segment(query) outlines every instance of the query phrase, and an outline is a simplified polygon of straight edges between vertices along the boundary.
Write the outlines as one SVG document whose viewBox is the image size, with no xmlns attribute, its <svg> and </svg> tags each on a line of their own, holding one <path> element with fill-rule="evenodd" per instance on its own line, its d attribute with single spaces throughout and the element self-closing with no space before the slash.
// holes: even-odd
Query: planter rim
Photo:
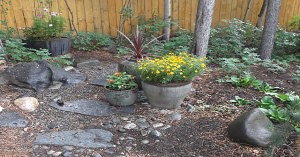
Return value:
<svg viewBox="0 0 300 157">
<path fill-rule="evenodd" d="M 57 37 L 46 39 L 29 39 L 25 38 L 24 40 L 35 41 L 43 41 L 54 40 L 58 40 L 63 38 L 66 39 L 70 39 L 70 38 L 66 36 L 61 36 L 63 37 Z"/>
<path fill-rule="evenodd" d="M 137 84 L 134 88 L 125 90 L 115 90 L 107 88 L 107 86 L 104 86 L 105 89 L 109 91 L 116 91 L 114 92 L 123 91 L 129 91 L 136 90 L 138 88 Z"/>
<path fill-rule="evenodd" d="M 193 83 L 191 82 L 193 81 L 180 82 L 176 82 L 164 84 L 152 82 L 145 81 L 141 81 L 143 82 L 154 86 L 169 87 L 174 87 L 183 86 L 189 84 Z"/>
</svg>

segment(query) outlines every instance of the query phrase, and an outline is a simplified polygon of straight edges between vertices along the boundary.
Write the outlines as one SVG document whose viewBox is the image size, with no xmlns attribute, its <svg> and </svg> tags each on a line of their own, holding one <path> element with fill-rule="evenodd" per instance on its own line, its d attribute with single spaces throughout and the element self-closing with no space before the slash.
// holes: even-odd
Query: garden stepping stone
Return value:
<svg viewBox="0 0 300 157">
<path fill-rule="evenodd" d="M 133 106 L 116 107 L 109 104 L 109 103 L 102 101 L 92 100 L 80 99 L 82 100 L 77 100 L 73 101 L 63 102 L 63 104 L 59 104 L 59 103 L 52 101 L 49 105 L 60 110 L 72 112 L 86 115 L 97 116 L 110 116 L 110 115 L 119 113 L 124 114 L 131 114 L 135 112 L 135 107 Z"/>
<path fill-rule="evenodd" d="M 235 141 L 245 143 L 251 144 L 255 146 L 261 146 L 265 147 L 270 145 L 272 142 L 272 137 L 274 133 L 274 126 L 273 124 L 265 114 L 259 109 L 256 108 L 254 109 L 244 113 L 238 117 L 230 124 L 229 123 L 228 132 L 229 137 Z"/>
<path fill-rule="evenodd" d="M 75 72 L 67 71 L 65 69 L 52 66 L 50 66 L 51 69 L 53 73 L 53 81 L 59 81 L 69 85 L 79 84 L 85 82 L 87 78 L 88 77 L 84 74 Z"/>
<path fill-rule="evenodd" d="M 77 67 L 79 68 L 83 68 L 81 69 L 85 68 L 89 68 L 101 66 L 101 62 L 99 60 L 95 59 L 93 60 L 88 60 L 77 63 Z"/>
<path fill-rule="evenodd" d="M 92 85 L 96 85 L 105 87 L 107 85 L 107 81 L 106 78 L 97 78 L 99 79 L 92 80 L 90 84 Z"/>
<path fill-rule="evenodd" d="M 49 105 L 60 110 L 66 111 L 83 114 L 85 115 L 98 116 L 108 116 L 112 115 L 113 111 L 112 110 L 112 105 L 111 107 L 108 103 L 101 101 L 91 100 L 87 100 L 81 99 L 83 100 L 79 100 L 64 102 L 63 105 L 60 105 L 56 102 L 51 102 Z"/>
<path fill-rule="evenodd" d="M 0 113 L 0 127 L 12 127 L 16 128 L 21 127 L 25 127 L 27 126 L 29 122 L 26 118 L 22 117 L 19 113 L 12 111 L 8 111 L 4 112 L 4 111 Z"/>
<path fill-rule="evenodd" d="M 44 133 L 38 134 L 36 139 L 34 143 L 38 145 L 45 145 L 74 146 L 88 148 L 106 148 L 113 147 L 115 146 L 111 143 L 113 134 L 110 132 L 105 130 L 99 129 L 90 129 L 82 130 L 78 129 L 80 130 L 62 131 L 58 132 Z"/>
</svg>

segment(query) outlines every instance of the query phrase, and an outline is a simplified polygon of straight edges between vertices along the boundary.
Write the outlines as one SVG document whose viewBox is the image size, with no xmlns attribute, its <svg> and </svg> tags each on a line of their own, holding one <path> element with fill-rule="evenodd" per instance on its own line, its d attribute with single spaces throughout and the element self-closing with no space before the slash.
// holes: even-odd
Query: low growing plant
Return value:
<svg viewBox="0 0 300 157">
<path fill-rule="evenodd" d="M 128 90 L 133 89 L 137 87 L 137 85 L 134 80 L 134 78 L 133 76 L 128 74 L 125 72 L 117 72 L 113 74 L 108 76 L 107 79 L 107 81 L 108 83 L 106 87 L 109 89 L 114 90 L 119 90 L 117 91 L 124 90 Z"/>
<path fill-rule="evenodd" d="M 235 99 L 229 101 L 232 103 L 238 104 L 238 105 L 242 106 L 246 105 L 251 104 L 251 101 L 240 97 L 239 96 L 235 96 Z"/>
<path fill-rule="evenodd" d="M 300 66 L 296 66 L 298 67 L 298 71 L 297 69 L 293 75 L 293 80 L 294 80 L 299 83 L 300 81 Z"/>
<path fill-rule="evenodd" d="M 73 39 L 73 47 L 76 49 L 85 51 L 89 51 L 98 50 L 102 47 L 106 46 L 110 46 L 114 44 L 113 40 L 108 36 L 103 34 L 90 32 L 79 32 L 77 36 Z"/>
<path fill-rule="evenodd" d="M 206 66 L 205 61 L 204 59 L 193 56 L 184 52 L 182 52 L 177 55 L 171 53 L 160 58 L 150 59 L 149 58 L 142 60 L 138 62 L 138 67 L 142 80 L 153 83 L 164 84 L 170 83 L 174 83 L 187 82 L 192 80 L 194 76 L 201 74 L 204 70 Z"/>
<path fill-rule="evenodd" d="M 263 67 L 267 68 L 268 71 L 278 74 L 276 73 L 284 73 L 288 67 L 289 65 L 288 63 L 284 61 L 274 60 L 265 60 L 260 63 Z"/>
</svg>

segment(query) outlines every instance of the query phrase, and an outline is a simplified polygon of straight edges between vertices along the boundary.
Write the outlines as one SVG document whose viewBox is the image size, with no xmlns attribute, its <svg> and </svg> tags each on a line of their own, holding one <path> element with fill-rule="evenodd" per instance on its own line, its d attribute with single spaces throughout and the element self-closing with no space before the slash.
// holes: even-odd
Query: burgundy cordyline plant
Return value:
<svg viewBox="0 0 300 157">
<path fill-rule="evenodd" d="M 119 33 L 127 39 L 130 44 L 130 47 L 133 53 L 133 57 L 137 60 L 140 60 L 144 58 L 145 50 L 146 46 L 150 44 L 156 40 L 161 37 L 161 36 L 153 38 L 153 39 L 146 43 L 144 42 L 146 42 L 141 33 L 140 32 L 138 25 L 137 24 L 136 30 L 132 38 L 132 40 L 127 36 L 125 34 L 118 30 Z"/>
</svg>

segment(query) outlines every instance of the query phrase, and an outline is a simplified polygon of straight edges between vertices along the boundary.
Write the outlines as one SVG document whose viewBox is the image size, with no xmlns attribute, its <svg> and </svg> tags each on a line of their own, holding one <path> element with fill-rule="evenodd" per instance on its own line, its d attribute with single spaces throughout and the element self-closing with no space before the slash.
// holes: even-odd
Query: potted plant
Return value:
<svg viewBox="0 0 300 157">
<path fill-rule="evenodd" d="M 137 24 L 136 30 L 132 38 L 132 40 L 124 34 L 122 32 L 118 31 L 129 43 L 130 44 L 129 47 L 131 51 L 131 55 L 130 58 L 127 59 L 122 61 L 123 62 L 118 63 L 118 70 L 121 71 L 127 72 L 127 73 L 135 76 L 135 80 L 137 83 L 139 87 L 140 90 L 141 88 L 141 80 L 138 74 L 137 67 L 137 61 L 142 59 L 145 57 L 146 53 L 145 51 L 147 46 L 155 41 L 162 36 L 156 37 L 147 42 L 146 41 L 139 29 L 139 27 Z"/>
<path fill-rule="evenodd" d="M 145 59 L 138 62 L 138 67 L 139 71 L 142 81 L 142 86 L 145 93 L 151 105 L 161 108 L 171 109 L 180 107 L 180 106 L 184 99 L 191 90 L 192 83 L 191 83 L 194 76 L 201 74 L 206 66 L 204 58 L 198 58 L 184 52 L 182 52 L 177 55 L 171 53 L 160 58 L 149 59 Z"/>
<path fill-rule="evenodd" d="M 119 106 L 126 106 L 134 104 L 137 98 L 137 87 L 138 87 L 134 80 L 134 76 L 130 75 L 125 72 L 117 72 L 112 75 L 109 75 L 107 79 L 108 84 L 106 85 L 104 93 L 107 99 L 112 105 Z"/>
<path fill-rule="evenodd" d="M 33 18 L 33 25 L 30 27 L 28 27 L 23 30 L 25 39 L 26 47 L 30 48 L 39 49 L 48 49 L 51 55 L 54 56 L 65 54 L 69 52 L 71 47 L 71 39 L 66 37 L 65 36 L 64 30 L 65 26 L 65 19 L 58 13 L 51 10 L 51 1 L 47 0 L 39 0 L 37 4 L 38 4 L 37 10 L 35 11 L 35 15 Z"/>
</svg>

